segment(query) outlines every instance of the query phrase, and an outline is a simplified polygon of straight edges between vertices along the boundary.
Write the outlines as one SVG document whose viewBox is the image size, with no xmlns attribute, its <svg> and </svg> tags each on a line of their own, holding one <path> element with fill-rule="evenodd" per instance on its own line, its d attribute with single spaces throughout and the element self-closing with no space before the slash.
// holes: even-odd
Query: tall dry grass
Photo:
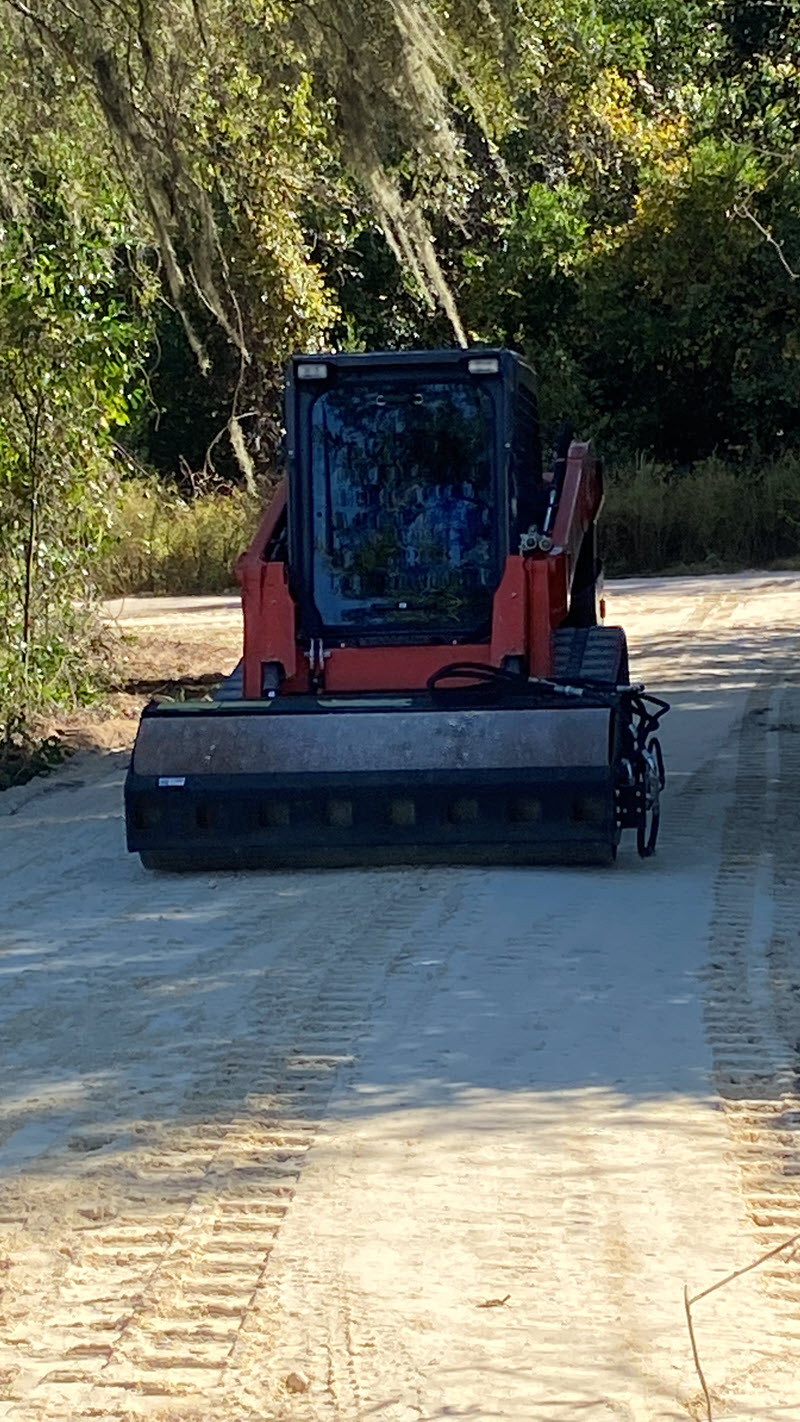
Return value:
<svg viewBox="0 0 800 1422">
<path fill-rule="evenodd" d="M 153 479 L 140 478 L 124 482 L 112 520 L 105 553 L 97 570 L 97 588 L 102 596 L 148 592 L 159 594 L 221 593 L 235 585 L 234 562 L 253 537 L 262 502 L 243 491 L 201 493 L 188 502 Z"/>
<path fill-rule="evenodd" d="M 714 457 L 700 462 L 687 471 L 640 460 L 630 468 L 610 472 L 606 480 L 607 496 L 601 526 L 604 558 L 609 576 L 672 572 L 732 570 L 795 564 L 800 558 L 800 453 L 786 452 L 778 459 L 761 465 L 735 465 Z"/>
<path fill-rule="evenodd" d="M 736 465 L 712 457 L 685 471 L 639 459 L 629 467 L 610 471 L 606 479 L 607 498 L 601 521 L 601 546 L 608 576 L 726 570 L 800 564 L 800 453 L 788 452 L 776 460 L 759 466 Z M 100 595 L 146 592 L 167 594 L 224 592 L 234 585 L 233 562 L 251 540 L 260 513 L 260 501 L 241 491 L 201 494 L 187 502 L 154 480 L 128 480 L 122 487 L 105 552 L 95 575 Z"/>
</svg>

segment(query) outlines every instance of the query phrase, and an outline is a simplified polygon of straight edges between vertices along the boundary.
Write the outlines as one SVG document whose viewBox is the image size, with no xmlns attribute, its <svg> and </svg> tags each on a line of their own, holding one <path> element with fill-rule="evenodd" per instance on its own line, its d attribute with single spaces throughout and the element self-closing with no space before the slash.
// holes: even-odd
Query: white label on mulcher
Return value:
<svg viewBox="0 0 800 1422">
<path fill-rule="evenodd" d="M 185 777 L 167 777 L 158 777 L 158 784 L 159 788 L 163 788 L 175 787 L 180 788 L 185 786 Z"/>
</svg>

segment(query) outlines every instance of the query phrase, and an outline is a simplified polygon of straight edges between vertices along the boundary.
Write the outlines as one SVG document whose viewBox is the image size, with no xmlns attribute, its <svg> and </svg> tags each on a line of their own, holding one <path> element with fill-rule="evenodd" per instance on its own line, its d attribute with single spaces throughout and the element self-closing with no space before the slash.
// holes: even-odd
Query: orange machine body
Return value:
<svg viewBox="0 0 800 1422">
<path fill-rule="evenodd" d="M 522 661 L 531 677 L 552 676 L 552 633 L 568 619 L 571 589 L 583 540 L 597 517 L 602 501 L 602 487 L 591 445 L 573 442 L 569 449 L 550 547 L 509 554 L 493 600 L 490 638 L 484 642 L 425 645 L 406 644 L 362 647 L 312 641 L 305 645 L 298 635 L 298 611 L 287 561 L 274 555 L 283 542 L 287 509 L 286 479 L 280 484 L 249 548 L 240 556 L 235 570 L 241 589 L 244 621 L 243 688 L 245 699 L 256 700 L 263 695 L 264 667 L 277 664 L 282 668 L 281 695 L 304 694 L 321 686 L 329 693 L 345 693 L 423 690 L 431 676 L 454 659 L 479 661 L 501 667 L 511 659 Z"/>
</svg>

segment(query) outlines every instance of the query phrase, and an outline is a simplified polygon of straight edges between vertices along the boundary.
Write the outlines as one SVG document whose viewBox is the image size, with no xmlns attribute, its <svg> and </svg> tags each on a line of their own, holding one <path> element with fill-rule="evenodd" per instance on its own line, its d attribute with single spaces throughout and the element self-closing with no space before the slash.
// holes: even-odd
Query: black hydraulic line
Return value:
<svg viewBox="0 0 800 1422">
<path fill-rule="evenodd" d="M 498 700 L 504 693 L 522 695 L 530 690 L 530 683 L 525 673 L 516 673 L 484 663 L 468 661 L 450 663 L 428 677 L 427 688 L 435 700 L 454 701 L 459 704 L 490 704 Z M 455 686 L 448 683 L 462 683 Z"/>
<path fill-rule="evenodd" d="M 568 698 L 590 697 L 612 707 L 622 703 L 640 725 L 642 742 L 657 729 L 661 719 L 670 709 L 669 703 L 644 691 L 642 686 L 579 678 L 572 681 L 554 678 L 529 678 L 525 672 L 513 672 L 485 663 L 464 660 L 451 663 L 439 669 L 428 678 L 427 689 L 433 696 L 462 697 L 467 701 L 477 694 L 480 699 L 493 699 L 504 691 L 520 695 L 529 694 L 537 689 Z M 466 685 L 446 685 L 466 681 Z"/>
</svg>

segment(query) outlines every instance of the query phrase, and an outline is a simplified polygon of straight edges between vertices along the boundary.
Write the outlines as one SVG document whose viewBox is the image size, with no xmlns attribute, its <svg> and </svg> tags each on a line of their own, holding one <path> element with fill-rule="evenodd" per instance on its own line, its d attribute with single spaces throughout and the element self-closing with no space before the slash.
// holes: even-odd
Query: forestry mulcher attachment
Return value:
<svg viewBox="0 0 800 1422">
<path fill-rule="evenodd" d="M 510 351 L 469 350 L 294 357 L 286 384 L 287 474 L 250 547 L 237 564 L 244 614 L 244 659 L 213 702 L 150 704 L 143 715 L 126 784 L 127 845 L 154 869 L 455 862 L 470 863 L 607 862 L 614 858 L 622 829 L 634 828 L 643 857 L 655 849 L 664 768 L 655 729 L 667 705 L 630 684 L 624 632 L 598 624 L 595 522 L 602 502 L 601 474 L 590 445 L 562 438 L 551 464 L 541 462 L 534 372 Z"/>
</svg>

